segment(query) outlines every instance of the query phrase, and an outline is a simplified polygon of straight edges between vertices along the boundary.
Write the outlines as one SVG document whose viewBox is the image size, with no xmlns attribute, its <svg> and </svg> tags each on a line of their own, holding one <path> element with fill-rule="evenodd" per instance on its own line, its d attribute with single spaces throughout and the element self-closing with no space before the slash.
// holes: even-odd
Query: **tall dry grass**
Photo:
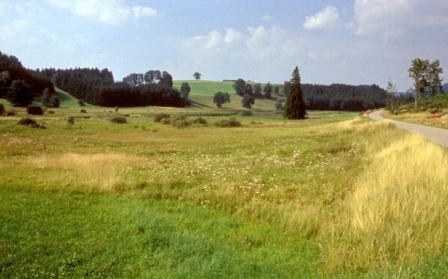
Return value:
<svg viewBox="0 0 448 279">
<path fill-rule="evenodd" d="M 402 138 L 394 140 L 387 146 L 379 148 L 377 144 L 371 144 L 368 152 L 372 152 L 372 162 L 366 171 L 357 181 L 353 193 L 341 205 L 341 212 L 337 218 L 337 222 L 330 230 L 328 241 L 327 268 L 331 271 L 338 271 L 342 269 L 357 270 L 370 270 L 376 268 L 382 269 L 391 267 L 401 269 L 405 264 L 410 264 L 423 256 L 436 255 L 448 247 L 448 154 L 446 150 L 415 135 L 407 135 Z"/>
<path fill-rule="evenodd" d="M 48 170 L 45 179 L 48 185 L 55 187 L 61 187 L 61 184 L 69 185 L 85 192 L 114 192 L 121 184 L 125 183 L 125 175 L 126 171 L 136 167 L 144 167 L 148 159 L 135 155 L 111 153 L 88 154 L 66 153 L 61 154 L 44 155 L 30 158 L 29 164 L 42 170 Z"/>
</svg>

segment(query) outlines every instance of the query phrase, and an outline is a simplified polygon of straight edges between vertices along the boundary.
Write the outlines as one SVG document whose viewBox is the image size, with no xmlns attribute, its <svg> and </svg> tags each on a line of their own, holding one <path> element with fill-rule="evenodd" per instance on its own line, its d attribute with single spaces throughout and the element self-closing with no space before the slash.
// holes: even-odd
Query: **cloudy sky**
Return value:
<svg viewBox="0 0 448 279">
<path fill-rule="evenodd" d="M 193 79 L 193 72 L 200 71 L 204 80 L 215 80 L 243 78 L 261 82 L 282 82 L 289 79 L 295 66 L 299 67 L 303 83 L 329 84 L 333 83 L 360 84 L 377 84 L 384 88 L 390 78 L 401 92 L 413 86 L 407 72 L 412 60 L 417 57 L 431 60 L 440 59 L 442 68 L 447 67 L 442 77 L 448 83 L 448 1 L 443 0 L 167 0 L 0 0 L 0 51 L 18 57 L 27 68 L 54 68 L 88 67 L 109 68 L 117 81 L 132 72 L 142 73 L 152 69 L 167 70 L 176 79 Z"/>
</svg>

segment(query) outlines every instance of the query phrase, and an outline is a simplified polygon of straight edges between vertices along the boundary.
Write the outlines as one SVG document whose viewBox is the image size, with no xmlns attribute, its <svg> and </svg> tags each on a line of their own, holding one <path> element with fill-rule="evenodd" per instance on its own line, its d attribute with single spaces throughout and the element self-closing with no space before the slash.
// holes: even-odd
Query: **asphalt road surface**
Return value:
<svg viewBox="0 0 448 279">
<path fill-rule="evenodd" d="M 386 119 L 381 116 L 382 110 L 381 110 L 370 113 L 369 116 L 370 118 L 375 120 L 382 121 L 387 120 L 392 122 L 396 126 L 400 128 L 405 129 L 411 132 L 422 135 L 424 137 L 429 140 L 437 143 L 445 147 L 448 147 L 448 130 L 446 129 L 439 128 L 409 123 L 394 120 Z"/>
</svg>

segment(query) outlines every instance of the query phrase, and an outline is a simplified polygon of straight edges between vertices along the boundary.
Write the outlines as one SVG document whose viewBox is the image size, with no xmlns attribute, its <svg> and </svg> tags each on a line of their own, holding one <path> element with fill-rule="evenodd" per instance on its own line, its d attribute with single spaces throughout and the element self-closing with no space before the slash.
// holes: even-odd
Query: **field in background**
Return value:
<svg viewBox="0 0 448 279">
<path fill-rule="evenodd" d="M 258 112 L 251 116 L 240 116 L 237 111 L 195 107 L 178 109 L 154 107 L 119 109 L 118 114 L 107 108 L 85 107 L 85 114 L 74 103 L 72 108 L 52 109 L 55 113 L 32 117 L 47 129 L 35 129 L 17 124 L 18 120 L 27 116 L 23 109 L 16 109 L 16 116 L 0 117 L 0 217 L 3 221 L 0 237 L 0 271 L 6 278 L 37 274 L 46 277 L 93 277 L 250 278 L 297 277 L 320 278 L 444 277 L 448 275 L 446 250 L 448 223 L 446 211 L 448 155 L 445 149 L 399 130 L 387 123 L 376 123 L 352 113 L 313 112 L 306 121 L 286 121 L 274 112 Z M 162 112 L 192 120 L 201 117 L 209 123 L 181 128 L 154 122 L 154 116 Z M 241 122 L 242 127 L 218 127 L 213 124 L 231 117 Z M 115 116 L 124 116 L 128 123 L 120 125 L 109 121 Z M 67 123 L 70 116 L 74 117 L 74 125 Z"/>
<path fill-rule="evenodd" d="M 174 87 L 180 89 L 182 82 L 188 82 L 191 89 L 190 98 L 195 106 L 210 108 L 216 108 L 216 106 L 213 102 L 213 98 L 214 94 L 218 92 L 229 93 L 231 97 L 231 103 L 227 103 L 223 106 L 228 109 L 233 109 L 242 110 L 243 108 L 241 104 L 242 97 L 236 95 L 232 82 L 213 81 L 199 80 L 187 80 L 183 81 L 174 81 Z M 276 101 L 272 100 L 264 99 L 256 99 L 253 106 L 253 110 L 275 110 L 275 105 Z M 275 97 L 279 97 L 273 93 L 272 95 Z M 262 84 L 262 88 L 263 86 L 266 84 Z"/>
</svg>

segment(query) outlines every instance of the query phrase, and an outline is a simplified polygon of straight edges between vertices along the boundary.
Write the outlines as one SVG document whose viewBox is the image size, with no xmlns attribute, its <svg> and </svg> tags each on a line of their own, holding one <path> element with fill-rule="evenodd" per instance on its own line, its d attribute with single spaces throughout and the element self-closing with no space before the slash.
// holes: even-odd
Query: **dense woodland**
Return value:
<svg viewBox="0 0 448 279">
<path fill-rule="evenodd" d="M 185 101 L 177 90 L 173 88 L 172 76 L 167 72 L 161 72 L 157 70 L 148 72 L 144 74 L 131 74 L 124 78 L 122 82 L 114 82 L 113 73 L 107 69 L 76 68 L 76 69 L 59 70 L 53 69 L 45 69 L 39 72 L 47 77 L 51 77 L 56 86 L 68 92 L 75 97 L 88 103 L 100 106 L 111 107 L 118 106 L 122 107 L 143 106 L 153 105 L 156 106 L 167 106 L 180 107 L 185 106 Z"/>
<path fill-rule="evenodd" d="M 325 85 L 307 84 L 301 84 L 301 88 L 303 93 L 303 99 L 308 110 L 337 110 L 358 111 L 375 108 L 384 107 L 386 103 L 386 91 L 375 85 L 361 85 L 357 86 L 340 84 Z M 234 82 L 233 86 L 235 93 L 243 98 L 242 102 L 244 107 L 249 108 L 244 100 L 249 100 L 253 103 L 258 99 L 264 98 L 271 99 L 279 99 L 279 102 L 283 101 L 281 97 L 287 98 L 290 87 L 290 83 L 285 83 L 282 90 L 277 86 L 273 86 L 268 82 L 263 88 L 260 84 L 247 82 L 240 78 Z M 283 109 L 283 105 L 277 103 L 277 109 Z M 276 93 L 279 98 L 272 94 L 272 92 Z M 280 94 L 281 90 L 284 94 Z"/>
<path fill-rule="evenodd" d="M 27 70 L 16 57 L 5 54 L 0 51 L 0 98 L 8 98 L 14 103 L 15 103 L 13 98 L 16 92 L 13 90 L 16 88 L 26 88 L 28 94 L 31 99 L 35 96 L 39 96 L 43 94 L 46 89 L 47 94 L 54 92 L 54 88 L 53 84 L 49 78 L 41 75 L 34 71 Z"/>
<path fill-rule="evenodd" d="M 355 86 L 340 84 L 324 85 L 302 84 L 302 89 L 304 96 L 303 96 L 307 109 L 314 110 L 337 110 L 358 111 L 377 108 L 384 107 L 386 102 L 386 91 L 375 85 L 363 85 Z"/>
<path fill-rule="evenodd" d="M 82 101 L 80 103 L 89 103 L 94 105 L 110 107 L 118 106 L 122 107 L 155 105 L 156 106 L 169 106 L 178 107 L 185 106 L 185 101 L 177 90 L 173 88 L 172 76 L 168 72 L 150 71 L 144 74 L 131 74 L 124 78 L 122 82 L 115 82 L 112 72 L 107 69 L 101 69 L 79 68 L 62 70 L 53 68 L 49 69 L 35 70 L 26 69 L 16 57 L 0 53 L 0 98 L 6 98 L 15 106 L 25 106 L 31 103 L 35 97 L 40 97 L 45 106 L 59 106 L 59 101 L 56 97 L 54 86 L 61 88 Z"/>
</svg>

